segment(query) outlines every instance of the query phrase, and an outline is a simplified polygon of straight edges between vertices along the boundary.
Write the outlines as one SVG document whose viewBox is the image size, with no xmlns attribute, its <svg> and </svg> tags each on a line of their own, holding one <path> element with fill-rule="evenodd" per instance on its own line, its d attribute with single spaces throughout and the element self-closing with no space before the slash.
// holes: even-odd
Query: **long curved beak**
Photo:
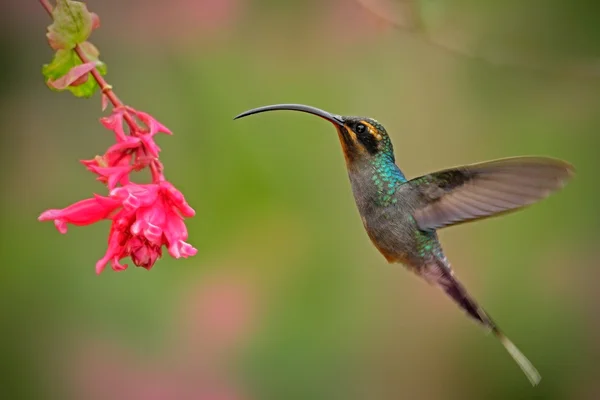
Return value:
<svg viewBox="0 0 600 400">
<path fill-rule="evenodd" d="M 298 104 L 278 104 L 274 105 L 265 106 L 249 110 L 240 114 L 234 118 L 234 120 L 255 114 L 265 112 L 267 111 L 284 110 L 298 111 L 307 113 L 318 116 L 332 123 L 337 126 L 344 126 L 344 120 L 342 116 L 330 113 L 314 107 Z"/>
</svg>

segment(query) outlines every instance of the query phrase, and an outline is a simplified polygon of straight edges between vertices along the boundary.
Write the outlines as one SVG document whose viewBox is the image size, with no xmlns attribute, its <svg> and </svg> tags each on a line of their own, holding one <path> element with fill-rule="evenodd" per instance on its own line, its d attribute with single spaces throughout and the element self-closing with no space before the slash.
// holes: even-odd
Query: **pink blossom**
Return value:
<svg viewBox="0 0 600 400">
<path fill-rule="evenodd" d="M 49 87 L 59 90 L 84 85 L 91 77 L 102 91 L 102 111 L 111 103 L 113 107 L 111 114 L 100 119 L 101 124 L 114 134 L 115 142 L 102 155 L 80 161 L 88 170 L 97 176 L 97 180 L 105 184 L 109 193 L 107 197 L 94 194 L 94 197 L 79 201 L 63 209 L 50 209 L 38 216 L 40 221 L 53 220 L 59 232 L 66 234 L 68 224 L 87 225 L 106 219 L 112 221 L 106 253 L 96 264 L 96 270 L 99 274 L 109 262 L 114 270 L 125 270 L 128 265 L 120 263 L 123 258 L 130 257 L 135 265 L 150 269 L 161 256 L 163 245 L 174 258 L 189 257 L 198 251 L 187 242 L 188 234 L 183 218 L 193 216 L 195 212 L 186 201 L 182 193 L 166 180 L 163 165 L 159 159 L 160 148 L 155 141 L 156 133 L 173 134 L 169 129 L 149 114 L 125 105 L 118 97 L 96 68 L 99 64 L 97 49 L 84 39 L 101 24 L 97 14 L 89 12 L 84 3 L 77 3 L 77 9 L 70 9 L 68 4 L 59 1 L 55 8 L 48 1 L 41 1 L 42 5 L 55 21 L 48 28 L 48 41 L 55 50 L 64 49 L 75 52 L 68 54 L 82 61 L 60 78 L 47 80 Z M 131 173 L 148 169 L 151 175 L 152 183 L 142 185 L 131 182 Z M 93 92 L 89 90 L 75 95 L 87 95 Z M 78 31 L 73 33 L 74 23 L 78 25 Z M 49 69 L 60 60 L 55 58 Z M 44 67 L 44 75 L 48 78 L 48 71 Z"/>
<path fill-rule="evenodd" d="M 127 137 L 125 134 L 123 127 L 123 109 L 115 109 L 110 116 L 101 118 L 100 121 L 106 128 L 113 131 L 115 135 L 117 142 L 127 141 Z"/>
<path fill-rule="evenodd" d="M 136 137 L 127 136 L 124 140 L 119 141 L 107 149 L 107 153 L 124 152 L 131 150 L 136 149 L 140 146 L 141 141 L 142 140 Z"/>
<path fill-rule="evenodd" d="M 128 148 L 139 148 L 143 153 L 157 158 L 160 151 L 159 146 L 155 143 L 154 138 L 155 134 L 162 133 L 172 135 L 172 132 L 165 126 L 159 122 L 152 116 L 144 112 L 138 111 L 130 107 L 123 107 L 114 111 L 110 116 L 101 118 L 101 123 L 108 129 L 114 131 L 117 142 L 116 146 L 123 146 L 124 142 Z M 123 128 L 125 113 L 136 118 L 147 127 L 143 128 L 138 125 L 131 127 L 130 137 L 126 135 Z"/>
<path fill-rule="evenodd" d="M 107 184 L 108 188 L 112 190 L 118 184 L 124 185 L 129 183 L 129 173 L 133 170 L 133 166 L 130 163 L 131 159 L 131 155 L 127 154 L 122 154 L 118 152 L 109 152 L 103 157 L 98 156 L 92 160 L 81 160 L 81 163 L 85 165 L 88 170 L 98 175 L 98 180 Z"/>
<path fill-rule="evenodd" d="M 67 223 L 80 226 L 92 224 L 108 217 L 113 211 L 119 207 L 120 203 L 114 199 L 95 195 L 95 198 L 86 199 L 73 204 L 61 210 L 55 209 L 51 209 L 44 212 L 39 216 L 38 220 L 41 221 L 53 220 L 59 232 L 63 234 L 67 233 Z"/>
<path fill-rule="evenodd" d="M 136 116 L 141 121 L 149 128 L 148 134 L 153 136 L 157 133 L 164 133 L 172 136 L 172 132 L 165 126 L 159 122 L 153 117 L 145 112 L 137 111 L 133 109 L 129 108 Z"/>
<path fill-rule="evenodd" d="M 127 269 L 127 264 L 120 263 L 123 258 L 130 257 L 135 265 L 150 269 L 162 255 L 162 247 L 166 247 L 170 255 L 175 258 L 188 257 L 196 254 L 197 250 L 187 242 L 188 234 L 183 218 L 193 216 L 195 212 L 186 201 L 182 193 L 164 178 L 162 164 L 158 159 L 160 149 L 153 140 L 157 133 L 172 134 L 170 130 L 150 115 L 127 106 L 115 107 L 111 116 L 101 118 L 100 122 L 115 135 L 116 143 L 109 147 L 103 156 L 97 156 L 90 160 L 81 160 L 82 164 L 90 171 L 97 175 L 97 179 L 107 185 L 109 192 L 109 197 L 98 196 L 77 202 L 67 208 L 47 210 L 39 216 L 40 221 L 53 220 L 58 230 L 63 234 L 67 232 L 67 224 L 88 225 L 107 218 L 112 221 L 106 253 L 96 264 L 96 270 L 99 274 L 109 262 L 115 271 Z M 137 171 L 149 167 L 152 174 L 152 184 L 137 184 L 130 181 L 131 171 Z M 124 123 L 129 127 L 129 135 L 125 132 Z"/>
<path fill-rule="evenodd" d="M 112 223 L 108 241 L 108 248 L 105 254 L 96 264 L 96 270 L 99 274 L 109 261 L 114 271 L 125 270 L 128 264 L 121 264 L 121 258 L 130 257 L 135 265 L 150 269 L 162 254 L 162 246 L 166 246 L 170 255 L 175 258 L 194 256 L 198 251 L 187 242 L 188 234 L 182 217 L 192 217 L 196 213 L 189 205 L 182 194 L 169 182 L 164 181 L 158 184 L 141 185 L 132 183 L 113 189 L 108 197 L 98 196 L 78 202 L 62 210 L 48 210 L 40 215 L 39 221 L 54 220 L 57 228 L 62 234 L 67 232 L 67 223 L 78 225 L 88 225 L 103 219 L 111 219 Z"/>
</svg>

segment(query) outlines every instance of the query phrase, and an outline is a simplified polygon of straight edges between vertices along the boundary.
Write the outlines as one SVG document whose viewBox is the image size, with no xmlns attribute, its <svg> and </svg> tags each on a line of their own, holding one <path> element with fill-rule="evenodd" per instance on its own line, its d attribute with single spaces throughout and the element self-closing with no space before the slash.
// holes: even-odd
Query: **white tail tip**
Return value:
<svg viewBox="0 0 600 400">
<path fill-rule="evenodd" d="M 537 370 L 533 365 L 517 347 L 505 336 L 500 332 L 496 332 L 496 335 L 508 352 L 519 366 L 525 374 L 533 386 L 535 386 L 541 381 L 541 376 Z"/>
</svg>

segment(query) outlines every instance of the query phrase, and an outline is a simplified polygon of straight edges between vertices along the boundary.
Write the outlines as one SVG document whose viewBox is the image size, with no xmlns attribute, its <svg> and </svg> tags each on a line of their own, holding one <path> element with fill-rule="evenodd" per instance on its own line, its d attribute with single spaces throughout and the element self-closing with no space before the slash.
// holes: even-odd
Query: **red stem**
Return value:
<svg viewBox="0 0 600 400">
<path fill-rule="evenodd" d="M 108 84 L 96 68 L 94 67 L 90 72 L 100 87 L 102 92 L 108 99 L 110 101 L 114 108 L 124 108 L 125 106 L 123 102 L 119 99 L 112 89 L 112 86 Z M 153 182 L 157 183 L 162 180 L 161 178 L 162 174 L 160 165 L 156 159 L 150 165 Z M 123 114 L 124 119 L 129 127 L 131 132 L 137 131 L 139 127 L 136 122 L 126 110 Z M 76 45 L 74 49 L 76 53 L 83 63 L 91 62 L 87 58 L 85 54 L 81 49 L 79 45 Z M 40 3 L 50 16 L 53 17 L 52 10 L 53 12 L 53 7 L 48 0 L 39 0 Z"/>
<path fill-rule="evenodd" d="M 52 6 L 49 2 L 50 1 L 44 0 L 39 0 L 41 4 L 50 16 L 52 17 L 52 11 L 53 7 Z"/>
</svg>

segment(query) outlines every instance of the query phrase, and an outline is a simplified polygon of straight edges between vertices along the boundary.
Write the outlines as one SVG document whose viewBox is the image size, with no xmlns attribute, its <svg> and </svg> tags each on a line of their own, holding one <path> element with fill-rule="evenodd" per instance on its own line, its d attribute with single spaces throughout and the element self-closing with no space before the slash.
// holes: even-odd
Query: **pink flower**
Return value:
<svg viewBox="0 0 600 400">
<path fill-rule="evenodd" d="M 111 130 L 115 133 L 115 137 L 118 142 L 126 141 L 127 137 L 125 134 L 123 127 L 123 117 L 124 109 L 115 109 L 110 116 L 101 118 L 100 121 L 107 129 Z"/>
<path fill-rule="evenodd" d="M 118 184 L 125 185 L 129 183 L 129 174 L 134 168 L 130 163 L 132 158 L 130 154 L 118 152 L 110 152 L 110 148 L 106 155 L 102 157 L 98 156 L 91 160 L 81 160 L 81 163 L 85 165 L 88 170 L 98 175 L 97 181 L 98 180 L 107 184 L 108 188 L 112 190 Z"/>
<path fill-rule="evenodd" d="M 108 248 L 105 254 L 96 264 L 96 272 L 100 273 L 109 261 L 114 271 L 125 270 L 128 264 L 121 264 L 121 259 L 129 256 L 135 265 L 150 269 L 162 254 L 162 245 L 166 246 L 170 255 L 175 258 L 194 256 L 198 251 L 187 242 L 188 234 L 182 217 L 191 217 L 196 213 L 189 205 L 182 194 L 169 182 L 164 182 L 142 185 L 131 183 L 113 189 L 108 197 L 97 196 L 76 203 L 62 210 L 48 210 L 40 215 L 39 221 L 53 220 L 60 233 L 67 233 L 67 223 L 78 225 L 88 225 L 104 219 L 112 219 L 112 224 L 108 241 Z"/>
<path fill-rule="evenodd" d="M 188 257 L 196 254 L 197 250 L 187 242 L 188 234 L 183 218 L 192 216 L 196 213 L 187 203 L 182 193 L 166 180 L 163 173 L 163 166 L 158 157 L 160 149 L 154 141 L 154 136 L 158 133 L 172 134 L 170 130 L 150 115 L 127 106 L 119 106 L 114 109 L 111 115 L 100 119 L 101 123 L 108 129 L 114 132 L 116 143 L 109 147 L 103 156 L 98 156 L 90 160 L 81 160 L 82 164 L 90 171 L 97 175 L 97 179 L 107 185 L 110 192 L 108 198 L 97 195 L 93 198 L 80 201 L 64 209 L 52 209 L 40 214 L 39 221 L 53 220 L 58 230 L 63 234 L 67 232 L 67 224 L 88 225 L 104 219 L 112 220 L 108 241 L 108 248 L 105 254 L 96 264 L 96 271 L 100 274 L 108 262 L 115 271 L 127 269 L 127 264 L 120 263 L 123 258 L 130 257 L 135 265 L 150 269 L 162 255 L 162 247 L 165 245 L 170 255 L 175 258 Z M 131 171 L 138 171 L 148 167 L 152 175 L 152 183 L 143 185 L 130 182 Z M 128 126 L 130 134 L 125 133 L 124 124 Z"/>
<path fill-rule="evenodd" d="M 170 254 L 176 258 L 187 257 L 196 254 L 197 250 L 187 242 L 188 234 L 183 218 L 193 216 L 195 212 L 188 204 L 181 193 L 165 179 L 164 166 L 159 159 L 160 148 L 155 141 L 155 135 L 161 133 L 172 135 L 170 130 L 148 113 L 139 111 L 123 103 L 102 76 L 106 73 L 96 67 L 104 65 L 98 60 L 99 50 L 86 40 L 92 31 L 100 26 L 100 20 L 97 14 L 89 12 L 84 3 L 72 2 L 72 7 L 60 0 L 54 8 L 48 1 L 41 1 L 42 5 L 54 20 L 48 28 L 47 36 L 51 47 L 55 50 L 70 51 L 67 65 L 59 65 L 69 70 L 60 77 L 52 75 L 52 66 L 63 61 L 58 52 L 51 64 L 45 66 L 43 72 L 49 86 L 57 90 L 79 88 L 72 92 L 78 97 L 88 97 L 99 87 L 102 93 L 102 111 L 111 103 L 113 107 L 111 114 L 100 119 L 101 124 L 114 134 L 115 141 L 103 154 L 80 162 L 91 172 L 97 176 L 97 180 L 105 184 L 109 192 L 108 198 L 98 195 L 75 203 L 63 209 L 52 209 L 44 212 L 37 218 L 41 221 L 53 220 L 59 232 L 66 234 L 68 224 L 88 225 L 107 218 L 112 221 L 107 250 L 96 266 L 97 273 L 101 272 L 109 262 L 114 270 L 124 270 L 128 265 L 120 263 L 123 258 L 130 257 L 135 265 L 150 269 L 162 255 L 162 247 L 166 246 Z M 131 174 L 145 169 L 151 174 L 151 183 L 143 185 L 131 183 Z M 93 77 L 95 85 L 81 89 Z"/>
<path fill-rule="evenodd" d="M 164 133 L 172 136 L 172 132 L 165 126 L 159 122 L 153 117 L 147 113 L 135 110 L 130 107 L 128 109 L 134 113 L 138 119 L 144 123 L 148 128 L 148 134 L 153 136 L 157 133 Z"/>
<path fill-rule="evenodd" d="M 157 158 L 160 151 L 160 149 L 154 140 L 155 133 L 163 133 L 172 135 L 171 131 L 149 114 L 136 110 L 131 107 L 123 107 L 114 111 L 111 115 L 100 119 L 101 123 L 108 129 L 114 131 L 117 142 L 117 146 L 123 146 L 120 144 L 125 143 L 130 148 L 139 148 L 145 153 Z M 145 125 L 145 128 L 135 125 L 132 129 L 129 136 L 126 135 L 123 128 L 123 124 L 126 113 L 135 117 Z"/>
<path fill-rule="evenodd" d="M 44 212 L 39 216 L 38 221 L 54 220 L 55 225 L 61 234 L 67 234 L 67 223 L 81 226 L 91 224 L 108 217 L 113 211 L 119 207 L 120 202 L 117 200 L 96 195 L 94 198 L 86 199 L 73 204 L 61 210 L 55 209 L 51 209 Z"/>
</svg>

